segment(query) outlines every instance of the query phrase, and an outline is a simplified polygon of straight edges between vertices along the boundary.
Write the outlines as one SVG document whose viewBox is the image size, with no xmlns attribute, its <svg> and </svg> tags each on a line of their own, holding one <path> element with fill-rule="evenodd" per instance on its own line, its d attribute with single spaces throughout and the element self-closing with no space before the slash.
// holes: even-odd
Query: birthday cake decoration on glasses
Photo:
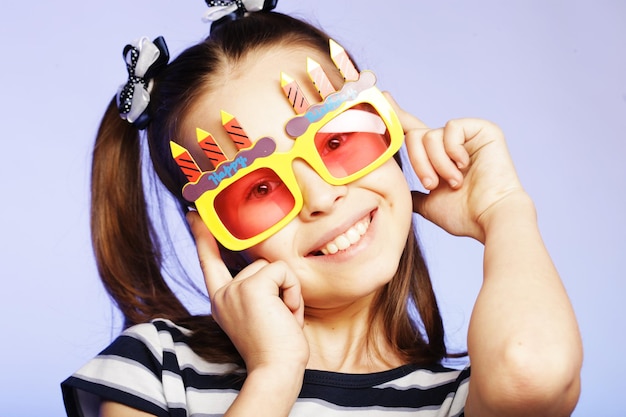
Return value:
<svg viewBox="0 0 626 417">
<path fill-rule="evenodd" d="M 331 58 L 345 81 L 341 89 L 336 90 L 319 63 L 307 58 L 307 73 L 322 101 L 311 105 L 298 82 L 287 74 L 281 73 L 281 87 L 296 115 L 286 122 L 285 131 L 294 141 L 292 148 L 285 152 L 278 152 L 274 138 L 263 137 L 253 142 L 234 116 L 222 110 L 222 125 L 235 146 L 236 150 L 227 152 L 210 133 L 196 128 L 198 144 L 215 169 L 202 171 L 190 152 L 178 143 L 171 142 L 172 155 L 188 181 L 182 192 L 184 199 L 194 203 L 201 217 L 218 241 L 230 250 L 243 250 L 255 245 L 278 231 L 299 213 L 303 205 L 303 198 L 291 166 L 295 158 L 303 159 L 330 185 L 345 185 L 370 173 L 392 157 L 401 147 L 404 136 L 399 120 L 383 94 L 376 87 L 376 76 L 370 71 L 358 71 L 342 47 L 330 39 Z"/>
</svg>

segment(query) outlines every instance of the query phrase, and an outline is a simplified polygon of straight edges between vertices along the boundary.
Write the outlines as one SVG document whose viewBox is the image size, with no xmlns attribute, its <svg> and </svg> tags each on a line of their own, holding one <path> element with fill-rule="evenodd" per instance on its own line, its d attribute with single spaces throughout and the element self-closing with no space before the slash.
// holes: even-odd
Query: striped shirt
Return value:
<svg viewBox="0 0 626 417">
<path fill-rule="evenodd" d="M 117 402 L 158 416 L 187 417 L 210 417 L 223 415 L 239 393 L 246 375 L 234 371 L 231 365 L 209 363 L 194 353 L 186 342 L 188 331 L 167 320 L 158 319 L 149 323 L 133 326 L 120 335 L 111 345 L 61 384 L 68 417 L 98 416 L 100 403 L 103 399 Z M 300 394 L 289 416 L 367 416 L 406 417 L 410 416 L 429 417 L 462 416 L 469 383 L 469 369 L 455 370 L 436 365 L 425 368 L 412 365 L 405 365 L 391 370 L 368 374 L 348 374 L 306 369 Z"/>
</svg>

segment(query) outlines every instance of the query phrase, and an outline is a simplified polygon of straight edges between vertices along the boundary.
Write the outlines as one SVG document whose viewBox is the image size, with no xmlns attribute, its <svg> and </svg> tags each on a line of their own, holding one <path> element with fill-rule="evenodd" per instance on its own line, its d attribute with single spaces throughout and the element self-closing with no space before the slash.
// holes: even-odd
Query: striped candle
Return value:
<svg viewBox="0 0 626 417">
<path fill-rule="evenodd" d="M 333 61 L 337 67 L 340 71 L 346 81 L 354 81 L 359 79 L 359 73 L 356 69 L 345 50 L 341 46 L 331 39 L 329 43 L 330 45 L 331 57 Z"/>
<path fill-rule="evenodd" d="M 183 173 L 187 178 L 189 182 L 194 182 L 198 180 L 202 173 L 198 166 L 193 158 L 185 148 L 170 140 L 170 146 L 172 155 L 178 165 Z"/>
<path fill-rule="evenodd" d="M 197 127 L 196 131 L 198 143 L 200 147 L 212 163 L 215 168 L 218 164 L 227 159 L 223 151 L 219 145 L 211 134 Z"/>
<path fill-rule="evenodd" d="M 222 124 L 224 128 L 239 150 L 240 149 L 248 148 L 251 146 L 251 142 L 249 138 L 246 133 L 237 120 L 234 116 L 222 110 L 221 113 L 222 120 Z"/>
<path fill-rule="evenodd" d="M 313 83 L 320 95 L 322 99 L 326 98 L 330 94 L 336 91 L 333 86 L 331 82 L 319 63 L 314 60 L 310 58 L 307 58 L 307 71 Z"/>
<path fill-rule="evenodd" d="M 309 104 L 306 98 L 302 92 L 297 82 L 293 79 L 284 73 L 281 73 L 281 86 L 284 92 L 295 111 L 298 114 L 304 113 L 308 108 Z"/>
</svg>

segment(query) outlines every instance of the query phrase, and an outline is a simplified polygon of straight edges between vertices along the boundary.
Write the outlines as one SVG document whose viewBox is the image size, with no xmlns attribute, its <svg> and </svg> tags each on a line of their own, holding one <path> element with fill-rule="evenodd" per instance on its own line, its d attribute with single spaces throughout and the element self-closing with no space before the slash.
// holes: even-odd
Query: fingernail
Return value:
<svg viewBox="0 0 626 417">
<path fill-rule="evenodd" d="M 452 188 L 456 188 L 458 185 L 458 181 L 454 179 L 453 179 L 449 181 L 449 183 Z"/>
<path fill-rule="evenodd" d="M 424 178 L 422 182 L 424 187 L 427 188 L 429 188 L 432 184 L 433 182 L 431 178 Z"/>
</svg>

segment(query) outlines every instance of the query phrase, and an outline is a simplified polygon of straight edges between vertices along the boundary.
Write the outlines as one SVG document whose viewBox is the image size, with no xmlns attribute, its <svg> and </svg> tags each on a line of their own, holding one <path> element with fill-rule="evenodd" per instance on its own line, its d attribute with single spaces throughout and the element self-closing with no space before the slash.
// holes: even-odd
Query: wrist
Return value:
<svg viewBox="0 0 626 417">
<path fill-rule="evenodd" d="M 247 377 L 246 382 L 250 387 L 261 392 L 265 392 L 265 395 L 273 395 L 288 398 L 292 397 L 294 402 L 301 389 L 304 377 L 305 367 L 285 364 L 259 367 L 249 372 Z"/>
<path fill-rule="evenodd" d="M 249 371 L 243 386 L 236 400 L 226 414 L 230 416 L 247 415 L 258 415 L 287 416 L 294 404 L 301 390 L 304 374 L 304 367 L 277 365 L 279 366 L 262 366 Z"/>
<path fill-rule="evenodd" d="M 478 221 L 483 233 L 482 241 L 485 242 L 494 234 L 504 232 L 508 233 L 513 231 L 519 227 L 529 230 L 536 228 L 537 222 L 537 218 L 536 209 L 534 203 L 528 194 L 522 190 L 510 193 L 490 206 L 479 216 Z"/>
</svg>

